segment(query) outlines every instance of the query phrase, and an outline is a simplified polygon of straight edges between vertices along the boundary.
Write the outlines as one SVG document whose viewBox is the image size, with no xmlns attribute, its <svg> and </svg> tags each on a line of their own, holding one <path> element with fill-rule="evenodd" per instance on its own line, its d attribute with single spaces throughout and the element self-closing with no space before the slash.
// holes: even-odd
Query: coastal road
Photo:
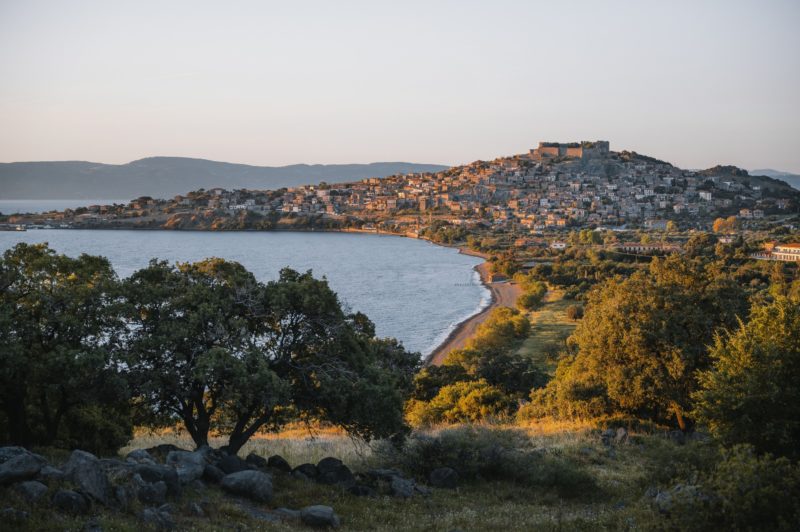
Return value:
<svg viewBox="0 0 800 532">
<path fill-rule="evenodd" d="M 522 293 L 520 286 L 511 282 L 498 282 L 492 283 L 486 282 L 488 278 L 488 266 L 485 262 L 475 267 L 484 283 L 490 291 L 492 300 L 491 304 L 478 314 L 459 324 L 446 340 L 430 356 L 427 363 L 431 365 L 441 365 L 447 355 L 453 350 L 463 348 L 467 340 L 475 334 L 477 327 L 487 319 L 493 309 L 505 306 L 514 308 L 517 297 Z"/>
</svg>

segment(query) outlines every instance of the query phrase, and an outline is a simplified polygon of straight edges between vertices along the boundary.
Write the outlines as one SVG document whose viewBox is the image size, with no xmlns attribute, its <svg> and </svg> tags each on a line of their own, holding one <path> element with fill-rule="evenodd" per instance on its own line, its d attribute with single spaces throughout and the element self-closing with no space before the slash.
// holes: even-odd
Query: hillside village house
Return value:
<svg viewBox="0 0 800 532">
<path fill-rule="evenodd" d="M 751 258 L 763 260 L 772 260 L 790 262 L 800 262 L 800 243 L 775 244 L 774 242 L 764 243 L 764 251 L 762 252 L 752 254 Z"/>
</svg>

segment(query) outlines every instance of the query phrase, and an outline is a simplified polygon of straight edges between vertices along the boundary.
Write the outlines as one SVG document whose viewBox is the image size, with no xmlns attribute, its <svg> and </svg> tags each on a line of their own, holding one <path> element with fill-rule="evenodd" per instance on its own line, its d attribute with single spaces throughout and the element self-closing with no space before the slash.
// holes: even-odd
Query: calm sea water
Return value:
<svg viewBox="0 0 800 532">
<path fill-rule="evenodd" d="M 489 294 L 472 268 L 482 259 L 460 254 L 455 250 L 408 238 L 381 235 L 334 233 L 263 232 L 203 232 L 104 230 L 61 230 L 56 229 L 21 232 L 0 232 L 0 252 L 20 242 L 36 243 L 47 242 L 59 252 L 74 256 L 83 253 L 107 256 L 120 277 L 126 277 L 155 258 L 177 261 L 194 261 L 213 256 L 240 262 L 262 281 L 276 279 L 281 267 L 288 266 L 301 271 L 311 269 L 316 276 L 326 276 L 331 286 L 351 310 L 364 312 L 375 322 L 378 335 L 399 338 L 408 349 L 428 354 L 443 341 L 456 324 L 477 312 L 489 302 Z"/>
<path fill-rule="evenodd" d="M 5 214 L 28 213 L 37 213 L 48 212 L 53 210 L 62 211 L 69 208 L 73 209 L 90 205 L 109 205 L 117 203 L 123 204 L 127 204 L 129 200 L 117 199 L 64 199 L 42 200 L 10 200 L 2 199 L 2 193 L 0 190 L 0 213 Z"/>
</svg>

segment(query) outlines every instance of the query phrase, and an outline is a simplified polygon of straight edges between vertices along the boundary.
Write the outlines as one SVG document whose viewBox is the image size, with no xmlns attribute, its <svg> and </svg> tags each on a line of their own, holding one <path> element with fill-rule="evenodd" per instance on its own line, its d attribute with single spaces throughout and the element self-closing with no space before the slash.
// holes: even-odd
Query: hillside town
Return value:
<svg viewBox="0 0 800 532">
<path fill-rule="evenodd" d="M 614 152 L 607 141 L 571 143 L 541 142 L 527 153 L 453 167 L 443 172 L 406 174 L 337 184 L 324 183 L 278 190 L 226 190 L 222 188 L 195 191 L 169 199 L 141 197 L 124 204 L 101 205 L 44 214 L 7 216 L 4 222 L 22 227 L 207 229 L 212 230 L 249 229 L 259 230 L 305 228 L 395 232 L 415 237 L 435 222 L 465 227 L 481 226 L 490 230 L 509 230 L 534 235 L 585 228 L 634 228 L 664 230 L 670 223 L 683 228 L 707 229 L 715 218 L 732 216 L 743 223 L 796 214 L 800 208 L 800 193 L 781 181 L 762 176 L 750 176 L 746 171 L 726 165 L 700 171 L 684 170 L 665 162 L 629 151 Z"/>
</svg>

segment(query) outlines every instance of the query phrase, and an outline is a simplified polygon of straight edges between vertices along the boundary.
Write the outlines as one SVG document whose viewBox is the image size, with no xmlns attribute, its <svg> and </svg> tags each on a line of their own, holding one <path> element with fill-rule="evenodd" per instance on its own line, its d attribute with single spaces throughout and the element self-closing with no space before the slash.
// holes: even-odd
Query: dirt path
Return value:
<svg viewBox="0 0 800 532">
<path fill-rule="evenodd" d="M 467 340 L 475 334 L 478 326 L 486 320 L 493 309 L 504 306 L 514 307 L 517 297 L 522 293 L 521 289 L 517 284 L 510 282 L 500 282 L 488 283 L 488 266 L 485 262 L 475 267 L 479 274 L 483 283 L 491 291 L 491 303 L 484 310 L 459 324 L 442 344 L 432 352 L 427 361 L 431 365 L 441 365 L 447 355 L 453 350 L 463 348 Z M 487 258 L 483 255 L 475 252 L 467 252 L 462 249 L 463 253 Z"/>
</svg>

